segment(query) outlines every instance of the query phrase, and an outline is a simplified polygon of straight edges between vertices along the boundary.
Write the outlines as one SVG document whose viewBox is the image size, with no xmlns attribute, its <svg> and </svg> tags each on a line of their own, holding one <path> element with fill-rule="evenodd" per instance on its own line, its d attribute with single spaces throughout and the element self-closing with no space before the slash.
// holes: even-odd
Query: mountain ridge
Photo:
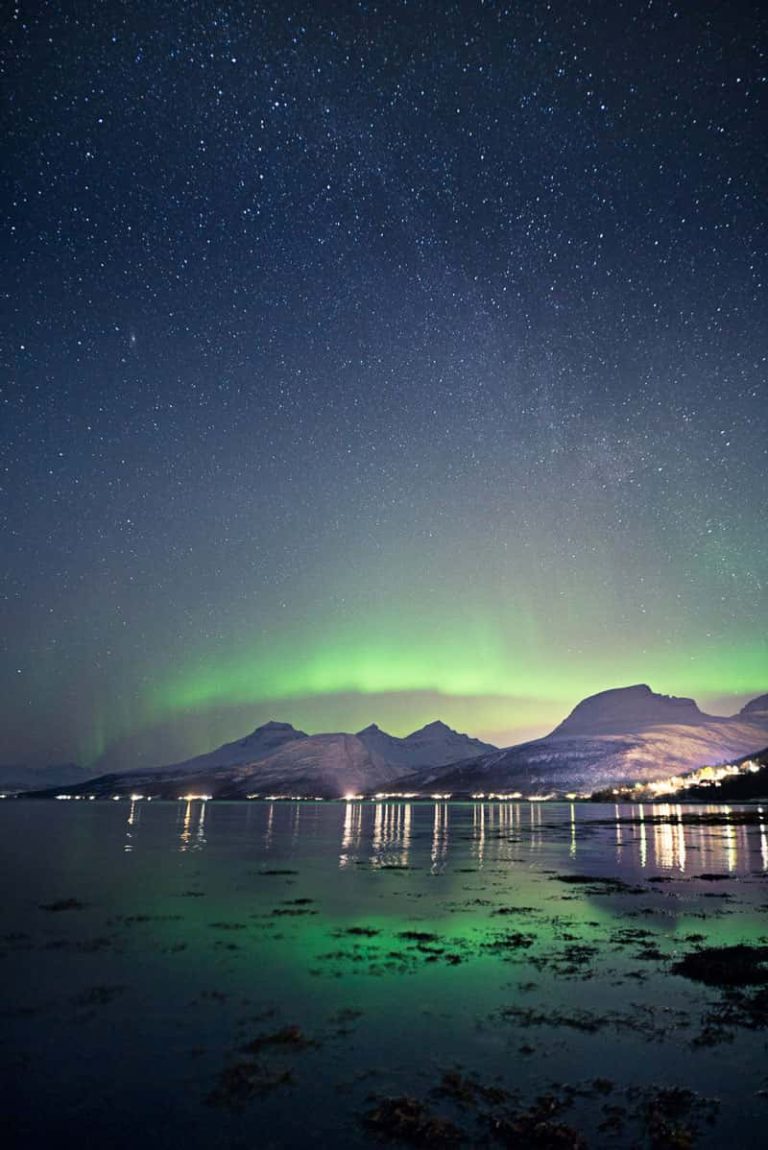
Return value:
<svg viewBox="0 0 768 1150">
<path fill-rule="evenodd" d="M 337 732 L 310 735 L 287 724 L 270 721 L 243 738 L 222 745 L 210 752 L 168 766 L 136 772 L 113 772 L 89 779 L 86 784 L 59 788 L 59 794 L 93 793 L 99 796 L 148 792 L 159 797 L 178 797 L 183 793 L 203 793 L 222 798 L 238 798 L 275 792 L 333 798 L 389 786 L 404 774 L 425 766 L 441 767 L 497 748 L 455 731 L 438 720 L 402 738 L 390 735 L 373 723 L 356 734 Z"/>
<path fill-rule="evenodd" d="M 594 734 L 609 733 L 618 728 L 624 733 L 644 727 L 677 723 L 695 724 L 716 719 L 701 711 L 693 699 L 660 694 L 655 692 L 646 684 L 636 684 L 622 688 L 613 688 L 587 697 L 578 703 L 564 720 L 551 732 L 551 736 L 566 734 Z"/>
<path fill-rule="evenodd" d="M 768 695 L 758 695 L 733 716 L 721 717 L 704 714 L 692 699 L 657 694 L 645 683 L 589 695 L 547 736 L 501 749 L 434 721 L 403 737 L 390 735 L 373 722 L 355 733 L 339 732 L 310 735 L 286 723 L 270 720 L 244 737 L 189 759 L 149 771 L 112 773 L 60 788 L 62 793 L 124 794 L 149 792 L 164 798 L 193 792 L 231 798 L 274 793 L 332 798 L 383 790 L 453 793 L 583 794 L 632 781 L 660 779 L 758 751 L 768 742 Z M 36 794 L 51 795 L 52 786 Z"/>
</svg>

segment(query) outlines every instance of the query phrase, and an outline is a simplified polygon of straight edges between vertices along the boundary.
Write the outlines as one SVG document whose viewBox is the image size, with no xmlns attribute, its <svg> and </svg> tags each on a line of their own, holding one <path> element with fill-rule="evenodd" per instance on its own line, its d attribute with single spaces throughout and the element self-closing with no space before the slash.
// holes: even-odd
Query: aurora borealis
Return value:
<svg viewBox="0 0 768 1150">
<path fill-rule="evenodd" d="M 757 4 L 523 3 L 97 3 L 17 6 L 4 21 L 4 275 L 0 460 L 3 556 L 0 568 L 0 762 L 146 765 L 205 750 L 275 717 L 312 731 L 380 725 L 399 735 L 435 718 L 499 744 L 547 731 L 586 693 L 640 681 L 726 713 L 768 688 L 764 174 L 765 18 Z"/>
</svg>

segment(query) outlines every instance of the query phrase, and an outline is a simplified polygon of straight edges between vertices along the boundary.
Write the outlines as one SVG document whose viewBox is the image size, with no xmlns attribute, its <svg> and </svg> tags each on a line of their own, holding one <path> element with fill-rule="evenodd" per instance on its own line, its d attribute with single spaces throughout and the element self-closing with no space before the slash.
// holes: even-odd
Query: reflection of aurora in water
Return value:
<svg viewBox="0 0 768 1150">
<path fill-rule="evenodd" d="M 82 1122 L 84 1107 L 102 1142 L 115 1120 L 135 1137 L 146 1124 L 135 1104 L 151 1077 L 173 1129 L 165 1142 L 202 1150 L 238 1141 L 232 1118 L 203 1106 L 213 1081 L 250 1031 L 295 1024 L 321 1044 L 290 1064 L 297 1090 L 254 1104 L 241 1119 L 252 1141 L 266 1113 L 288 1130 L 284 1145 L 300 1144 L 302 1115 L 311 1110 L 320 1143 L 361 1144 L 355 1110 L 373 1089 L 391 1093 L 417 1092 L 424 1083 L 424 1050 L 440 1050 L 441 1066 L 461 1064 L 526 1091 L 542 1092 L 551 1081 L 602 1076 L 631 1083 L 644 1076 L 708 1093 L 727 1092 L 735 1130 L 762 1084 L 749 1074 L 752 1046 L 764 1042 L 764 1032 L 734 1037 L 727 1066 L 698 1054 L 681 1060 L 680 1052 L 697 1034 L 714 992 L 669 975 L 673 958 L 697 945 L 756 944 L 764 937 L 768 827 L 757 807 L 751 825 L 740 824 L 738 808 L 497 802 L 212 803 L 191 799 L 182 802 L 26 803 L 0 806 L 0 835 L 19 863 L 16 876 L 1 875 L 9 942 L 0 993 L 25 1009 L 6 1016 L 19 1048 L 41 1051 L 23 1074 L 42 1098 L 72 1099 L 72 1122 Z M 127 989 L 76 1030 L 66 1005 L 92 987 Z M 78 911 L 46 916 L 38 907 L 71 896 L 83 904 Z M 586 1020 L 587 1029 L 547 1026 L 551 1011 Z M 340 1039 L 329 1022 L 341 1012 L 361 1013 Z M 721 816 L 718 825 L 690 825 L 680 820 L 691 813 Z M 62 1047 L 74 1055 L 63 1062 L 46 1053 Z M 102 1097 L 110 1112 L 103 1122 L 94 1109 Z M 191 1065 L 184 1050 L 205 1050 Z"/>
</svg>

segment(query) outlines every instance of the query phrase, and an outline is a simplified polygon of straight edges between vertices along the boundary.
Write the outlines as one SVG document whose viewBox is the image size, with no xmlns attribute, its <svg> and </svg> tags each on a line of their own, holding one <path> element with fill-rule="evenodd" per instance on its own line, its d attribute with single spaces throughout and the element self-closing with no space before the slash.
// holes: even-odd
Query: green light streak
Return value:
<svg viewBox="0 0 768 1150">
<path fill-rule="evenodd" d="M 449 698 L 496 698 L 501 721 L 511 721 L 504 699 L 543 701 L 570 706 L 589 693 L 642 681 L 663 693 L 700 695 L 761 693 L 768 687 L 768 642 L 753 640 L 730 646 L 715 645 L 685 650 L 636 651 L 630 643 L 609 651 L 552 655 L 551 643 L 541 652 L 528 634 L 518 645 L 474 619 L 469 627 L 429 631 L 391 626 L 369 627 L 328 638 L 285 637 L 273 643 L 260 642 L 234 658 L 216 654 L 198 659 L 156 685 L 149 698 L 149 712 L 153 718 L 219 705 L 237 705 L 328 697 L 346 694 L 369 696 L 429 691 Z M 553 711 L 554 721 L 563 716 Z"/>
</svg>

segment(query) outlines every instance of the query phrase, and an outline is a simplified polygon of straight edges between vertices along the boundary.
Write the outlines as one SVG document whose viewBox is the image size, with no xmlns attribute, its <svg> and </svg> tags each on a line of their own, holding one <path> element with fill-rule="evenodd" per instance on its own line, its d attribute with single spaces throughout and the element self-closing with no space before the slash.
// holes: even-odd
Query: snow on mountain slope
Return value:
<svg viewBox="0 0 768 1150">
<path fill-rule="evenodd" d="M 755 718 L 768 717 L 768 694 L 763 694 L 750 701 L 742 707 L 738 717 L 751 720 Z"/>
<path fill-rule="evenodd" d="M 442 766 L 495 750 L 492 745 L 453 730 L 441 721 L 435 721 L 403 738 L 390 735 L 374 724 L 358 732 L 357 736 L 370 751 L 386 761 L 400 766 L 404 769 L 426 766 Z"/>
<path fill-rule="evenodd" d="M 244 766 L 222 773 L 221 792 L 231 796 L 258 793 L 263 794 L 270 790 L 326 797 L 342 797 L 346 794 L 376 789 L 389 783 L 402 773 L 398 765 L 387 762 L 371 751 L 356 735 L 343 733 L 316 735 L 288 744 L 252 766 Z M 221 785 L 218 778 L 212 781 L 217 788 Z"/>
<path fill-rule="evenodd" d="M 726 761 L 762 748 L 768 736 L 768 718 L 762 722 L 743 722 L 740 717 L 689 724 L 678 723 L 655 726 L 636 732 L 570 736 L 558 734 L 502 750 L 456 766 L 424 772 L 401 781 L 401 785 L 451 792 L 521 791 L 522 795 L 578 792 L 587 793 L 624 782 L 666 778 L 704 765 Z"/>
<path fill-rule="evenodd" d="M 586 793 L 627 782 L 668 778 L 704 766 L 728 761 L 764 748 L 768 739 L 768 696 L 764 695 L 747 704 L 737 716 L 719 719 L 702 713 L 693 701 L 655 694 L 644 684 L 600 693 L 581 702 L 550 736 L 501 750 L 454 731 L 441 722 L 431 723 L 401 740 L 372 725 L 356 734 L 336 733 L 310 736 L 285 723 L 267 723 L 243 739 L 194 758 L 159 770 L 107 775 L 80 785 L 61 788 L 62 792 L 104 794 L 146 793 L 172 798 L 191 792 L 234 798 L 273 792 L 334 798 L 350 793 L 370 793 L 384 789 L 455 792 Z"/>
<path fill-rule="evenodd" d="M 402 772 L 402 766 L 387 763 L 371 752 L 354 734 L 334 733 L 285 740 L 270 752 L 264 753 L 261 743 L 259 758 L 217 764 L 217 752 L 161 771 L 129 772 L 101 776 L 77 787 L 61 787 L 61 793 L 90 793 L 98 796 L 139 794 L 162 798 L 177 798 L 187 794 L 204 794 L 219 798 L 236 798 L 273 793 L 334 798 L 387 785 Z"/>
<path fill-rule="evenodd" d="M 182 773 L 188 771 L 194 772 L 224 766 L 233 766 L 239 763 L 254 762 L 272 753 L 284 744 L 309 737 L 305 732 L 296 729 L 289 723 L 271 721 L 256 728 L 252 733 L 241 739 L 225 744 L 214 750 L 159 769 L 163 772 Z"/>
<path fill-rule="evenodd" d="M 552 736 L 566 735 L 598 735 L 612 733 L 627 733 L 652 726 L 683 723 L 693 725 L 710 721 L 712 717 L 701 712 L 694 700 L 656 694 L 645 683 L 628 687 L 613 689 L 585 698 L 573 710 L 552 732 Z"/>
</svg>

